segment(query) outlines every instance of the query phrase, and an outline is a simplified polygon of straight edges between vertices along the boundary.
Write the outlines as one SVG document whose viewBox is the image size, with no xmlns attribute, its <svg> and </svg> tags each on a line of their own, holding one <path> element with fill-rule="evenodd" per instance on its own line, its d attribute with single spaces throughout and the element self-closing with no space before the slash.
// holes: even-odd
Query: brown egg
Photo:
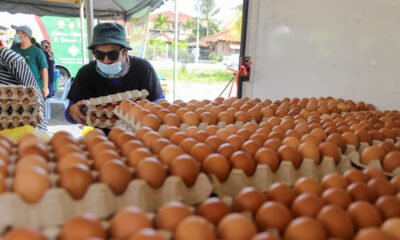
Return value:
<svg viewBox="0 0 400 240">
<path fill-rule="evenodd" d="M 386 220 L 383 224 L 382 223 L 381 230 L 394 239 L 400 239 L 400 218 L 393 218 Z"/>
<path fill-rule="evenodd" d="M 222 239 L 239 240 L 246 239 L 250 239 L 257 234 L 257 229 L 254 223 L 247 217 L 241 214 L 237 213 L 232 213 L 227 215 L 219 222 L 218 227 L 218 234 Z"/>
<path fill-rule="evenodd" d="M 350 170 L 346 170 L 343 176 L 344 176 L 345 179 L 350 183 L 358 182 L 362 182 L 366 183 L 368 182 L 368 178 L 364 173 L 357 169 L 348 169 Z"/>
<path fill-rule="evenodd" d="M 267 139 L 267 136 L 260 134 L 256 132 L 257 133 L 252 134 L 249 139 L 250 140 L 252 140 L 256 142 L 261 146 L 263 146 Z M 264 129 L 260 129 L 258 130 L 262 130 Z"/>
<path fill-rule="evenodd" d="M 230 162 L 232 166 L 232 168 L 241 169 L 242 169 L 247 176 L 252 176 L 255 170 L 256 164 L 254 160 L 252 159 L 251 155 L 245 152 L 241 151 L 237 151 L 233 153 L 230 158 Z"/>
<path fill-rule="evenodd" d="M 46 237 L 39 231 L 33 228 L 25 227 L 15 227 L 11 230 L 7 231 L 5 235 L 1 238 L 4 240 L 18 240 L 22 239 L 29 240 L 46 240 Z"/>
<path fill-rule="evenodd" d="M 112 218 L 110 222 L 109 232 L 111 237 L 115 239 L 126 239 L 137 232 L 142 229 L 151 228 L 151 221 L 147 216 L 145 212 L 144 212 L 139 208 L 135 206 L 129 206 L 117 212 Z"/>
<path fill-rule="evenodd" d="M 236 134 L 238 136 L 242 138 L 244 142 L 245 141 L 248 140 L 252 134 L 250 131 L 244 128 L 242 128 L 238 130 Z"/>
<path fill-rule="evenodd" d="M 156 131 L 158 130 L 161 124 L 161 120 L 159 119 L 157 115 L 153 114 L 147 114 L 142 120 L 141 122 L 141 126 L 146 127 L 148 127 Z"/>
<path fill-rule="evenodd" d="M 321 140 L 315 136 L 311 134 L 306 134 L 301 137 L 301 141 L 302 143 L 305 142 L 310 142 L 314 144 L 315 146 L 319 146 L 319 145 L 321 142 Z"/>
<path fill-rule="evenodd" d="M 171 144 L 170 141 L 165 138 L 161 137 L 151 143 L 150 147 L 151 151 L 155 154 L 159 154 L 163 148 Z"/>
<path fill-rule="evenodd" d="M 227 138 L 231 136 L 231 133 L 227 130 L 223 129 L 219 129 L 216 133 L 216 134 L 222 141 L 226 141 Z"/>
<path fill-rule="evenodd" d="M 266 141 L 263 146 L 264 147 L 270 148 L 277 152 L 281 145 L 281 142 L 277 139 L 270 139 Z"/>
<path fill-rule="evenodd" d="M 386 179 L 382 178 L 374 178 L 368 181 L 368 186 L 379 198 L 379 196 L 390 195 L 395 195 L 397 192 L 396 188 Z"/>
<path fill-rule="evenodd" d="M 3 178 L 7 178 L 9 174 L 8 175 L 8 170 L 7 165 L 4 161 L 0 159 L 0 176 Z"/>
<path fill-rule="evenodd" d="M 92 152 L 91 153 L 92 158 L 94 159 L 98 157 L 98 155 L 101 155 L 103 151 L 107 150 L 116 151 L 117 151 L 117 149 L 114 143 L 110 141 L 106 141 L 98 144 L 94 147 Z"/>
<path fill-rule="evenodd" d="M 246 112 L 242 111 L 237 111 L 234 115 L 236 121 L 242 122 L 244 123 L 249 122 L 251 121 L 250 117 Z"/>
<path fill-rule="evenodd" d="M 378 145 L 378 146 L 384 150 L 385 151 L 385 155 L 386 154 L 392 151 L 396 150 L 396 149 L 395 145 L 392 142 L 388 141 L 384 141 L 382 142 Z"/>
<path fill-rule="evenodd" d="M 231 213 L 232 212 L 230 206 L 219 198 L 215 197 L 211 197 L 202 202 L 197 208 L 197 210 L 196 214 L 205 218 L 211 222 L 215 225 L 219 225 L 218 224 L 223 217 Z"/>
<path fill-rule="evenodd" d="M 281 183 L 273 183 L 268 190 L 267 195 L 268 199 L 271 200 L 279 202 L 289 207 L 291 206 L 294 199 L 295 199 L 296 195 L 292 188 L 291 188 L 285 184 Z"/>
<path fill-rule="evenodd" d="M 152 188 L 157 188 L 161 187 L 165 180 L 167 176 L 167 173 L 165 168 L 164 167 L 156 158 L 152 157 L 146 157 L 137 164 L 136 171 L 136 176 L 137 178 L 145 180 Z"/>
<path fill-rule="evenodd" d="M 231 144 L 233 146 L 238 150 L 240 149 L 243 144 L 245 140 L 241 137 L 239 135 L 233 134 L 229 136 L 226 140 L 226 142 Z"/>
<path fill-rule="evenodd" d="M 66 145 L 74 145 L 78 147 L 79 147 L 79 145 L 77 141 L 71 137 L 60 137 L 57 141 L 53 146 L 53 151 L 57 153 L 60 149 Z"/>
<path fill-rule="evenodd" d="M 322 178 L 321 183 L 322 187 L 326 189 L 331 188 L 337 188 L 346 189 L 348 185 L 348 183 L 346 179 L 343 176 L 336 173 L 331 173 L 327 175 L 326 175 Z"/>
<path fill-rule="evenodd" d="M 288 161 L 292 162 L 295 168 L 297 168 L 300 166 L 301 162 L 301 157 L 298 151 L 294 148 L 290 146 L 286 145 L 282 145 L 278 150 L 277 152 L 279 157 L 281 161 Z"/>
<path fill-rule="evenodd" d="M 293 188 L 293 189 L 297 194 L 306 193 L 313 193 L 319 196 L 322 194 L 323 188 L 320 183 L 319 183 L 314 179 L 310 177 L 300 177 L 296 182 Z"/>
<path fill-rule="evenodd" d="M 209 136 L 205 139 L 204 143 L 210 147 L 214 152 L 217 151 L 218 147 L 222 144 L 223 144 L 223 142 L 218 136 L 212 135 L 210 136 Z"/>
<path fill-rule="evenodd" d="M 210 136 L 212 135 L 216 135 L 216 132 L 220 129 L 216 126 L 214 125 L 210 125 L 206 127 L 205 130 Z"/>
<path fill-rule="evenodd" d="M 272 201 L 266 201 L 258 210 L 255 219 L 257 225 L 260 230 L 266 230 L 270 228 L 278 229 L 277 230 L 282 233 L 286 228 L 288 224 L 292 221 L 292 217 L 291 213 L 287 207 L 280 202 Z M 275 216 L 280 216 L 278 217 Z"/>
<path fill-rule="evenodd" d="M 305 158 L 310 159 L 311 159 L 316 163 L 314 164 L 319 164 L 320 162 L 320 155 L 319 151 L 317 147 L 314 143 L 310 142 L 304 142 L 300 144 L 298 148 L 298 151 L 303 159 Z"/>
<path fill-rule="evenodd" d="M 235 199 L 234 206 L 235 211 L 238 212 L 242 212 L 246 211 L 251 212 L 255 214 L 260 206 L 266 201 L 266 197 L 262 193 L 262 192 L 252 187 L 247 187 L 243 189 L 237 194 L 237 195 Z"/>
<path fill-rule="evenodd" d="M 135 133 L 135 135 L 129 135 L 133 137 L 133 139 L 138 139 L 138 140 L 143 141 L 143 138 L 144 134 L 145 134 L 152 131 L 152 129 L 148 127 L 142 127 L 138 129 Z M 173 127 L 169 127 L 163 131 L 167 131 L 169 129 L 174 129 Z M 128 139 L 131 140 L 132 140 L 132 139 Z M 177 129 L 176 131 L 178 131 Z M 163 137 L 165 137 L 164 135 Z M 121 138 L 120 136 L 119 138 Z M 117 145 L 118 147 L 118 144 Z"/>
<path fill-rule="evenodd" d="M 385 173 L 382 169 L 375 167 L 368 167 L 363 170 L 363 172 L 369 179 L 376 178 L 380 178 L 387 179 L 387 177 Z"/>
<path fill-rule="evenodd" d="M 295 219 L 288 225 L 286 230 L 284 234 L 284 239 L 297 240 L 325 240 L 327 239 L 327 235 L 322 226 L 318 221 L 312 218 L 308 217 L 301 217 Z"/>
<path fill-rule="evenodd" d="M 150 131 L 146 133 L 143 136 L 143 141 L 142 141 L 146 147 L 150 147 L 152 143 L 161 138 L 163 137 L 157 132 L 155 131 Z"/>
<path fill-rule="evenodd" d="M 342 153 L 346 150 L 346 142 L 344 138 L 339 134 L 337 133 L 335 133 L 328 136 L 326 141 L 334 143 L 336 146 L 340 148 Z"/>
<path fill-rule="evenodd" d="M 47 162 L 44 158 L 39 155 L 33 154 L 20 158 L 15 167 L 15 174 L 16 174 L 21 171 L 32 169 L 36 167 L 42 168 L 42 169 L 46 171 L 47 175 L 50 172 Z"/>
<path fill-rule="evenodd" d="M 100 222 L 93 215 L 89 214 L 84 214 L 84 215 L 72 217 L 65 223 L 61 230 L 59 237 L 60 240 L 66 240 L 87 239 L 106 239 L 106 232 Z"/>
<path fill-rule="evenodd" d="M 0 148 L 0 160 L 4 161 L 7 165 L 10 161 L 10 155 L 7 151 L 2 148 Z"/>
<path fill-rule="evenodd" d="M 362 164 L 367 165 L 368 165 L 371 160 L 376 160 L 383 161 L 383 160 L 385 156 L 385 151 L 381 148 L 377 146 L 368 146 L 361 154 L 361 160 Z"/>
<path fill-rule="evenodd" d="M 218 147 L 217 152 L 224 156 L 225 158 L 229 159 L 234 152 L 236 151 L 235 146 L 234 148 L 231 144 L 227 143 L 224 143 L 222 144 Z"/>
<path fill-rule="evenodd" d="M 114 160 L 121 160 L 121 159 L 118 153 L 114 150 L 106 150 L 102 151 L 102 154 L 96 155 L 96 158 L 94 158 L 94 169 L 98 170 L 99 171 L 104 164 L 109 161 Z M 130 161 L 130 159 L 127 160 Z"/>
<path fill-rule="evenodd" d="M 274 150 L 270 148 L 263 147 L 258 149 L 254 156 L 255 159 L 258 164 L 267 164 L 274 173 L 278 168 L 280 163 L 280 161 L 277 154 Z"/>
<path fill-rule="evenodd" d="M 55 145 L 53 144 L 58 141 L 58 139 L 64 138 L 67 137 L 72 137 L 72 136 L 69 132 L 63 131 L 59 131 L 57 132 L 51 137 L 50 141 L 49 141 L 51 145 Z"/>
<path fill-rule="evenodd" d="M 252 238 L 251 240 L 280 240 L 281 238 L 268 232 L 261 232 L 263 233 L 259 233 Z"/>
<path fill-rule="evenodd" d="M 102 166 L 102 167 L 99 173 L 99 178 L 100 182 L 102 182 L 106 184 L 110 187 L 114 194 L 119 195 L 120 195 L 125 192 L 125 190 L 130 182 L 132 178 L 132 176 L 126 165 L 120 160 L 112 160 L 107 162 Z"/>
<path fill-rule="evenodd" d="M 98 144 L 102 142 L 104 142 L 108 141 L 107 137 L 103 136 L 99 136 L 101 135 L 97 136 L 96 136 L 91 139 L 87 144 L 85 144 L 86 149 L 90 152 L 92 152 L 94 147 Z M 120 137 L 122 134 L 119 136 Z M 123 134 L 125 134 L 124 132 Z"/>
<path fill-rule="evenodd" d="M 181 221 L 179 225 L 177 226 L 174 237 L 175 237 L 175 240 L 185 240 L 189 239 L 194 240 L 215 240 L 217 239 L 215 231 L 212 224 L 209 221 L 202 217 L 196 216 L 190 216 Z"/>
<path fill-rule="evenodd" d="M 395 187 L 399 193 L 400 189 L 399 191 L 400 187 L 400 176 L 395 176 L 390 180 L 392 181 L 390 181 L 393 186 L 395 186 Z"/>
<path fill-rule="evenodd" d="M 128 240 L 165 240 L 165 239 L 160 233 L 155 230 L 151 228 L 146 228 L 148 229 L 142 229 L 137 232 L 136 233 L 131 235 Z"/>
<path fill-rule="evenodd" d="M 129 140 L 122 146 L 121 151 L 122 156 L 127 157 L 129 156 L 130 152 L 131 152 L 137 148 L 142 147 L 144 147 L 144 145 L 141 141 L 137 140 Z"/>
<path fill-rule="evenodd" d="M 358 232 L 354 239 L 355 240 L 378 240 L 376 239 L 383 240 L 394 240 L 391 237 L 381 230 L 375 227 L 367 227 L 369 228 L 362 229 Z"/>
<path fill-rule="evenodd" d="M 177 176 L 181 177 L 184 182 L 185 182 L 186 186 L 191 187 L 195 182 L 199 173 L 200 173 L 200 168 L 198 164 L 194 158 L 186 154 L 182 154 L 174 159 L 170 164 L 170 168 L 169 170 L 171 175 Z"/>
<path fill-rule="evenodd" d="M 174 113 L 169 113 L 165 115 L 162 119 L 164 124 L 168 125 L 169 126 L 174 126 L 179 127 L 181 123 L 181 121 L 179 117 Z"/>
<path fill-rule="evenodd" d="M 93 177 L 87 166 L 82 164 L 78 164 L 66 170 L 61 173 L 59 182 L 59 186 L 67 190 L 73 199 L 77 200 L 83 198 L 87 190 L 93 182 Z"/>
<path fill-rule="evenodd" d="M 326 141 L 327 142 L 324 142 L 319 145 L 319 150 L 322 157 L 329 157 L 333 158 L 336 164 L 338 164 L 340 160 L 340 153 L 337 147 L 334 143 Z"/>
<path fill-rule="evenodd" d="M 357 201 L 353 203 L 348 207 L 347 211 L 351 216 L 355 225 L 359 228 L 375 227 L 379 227 L 380 226 L 382 222 L 382 218 L 377 208 L 373 205 L 372 204 L 365 201 Z"/>
<path fill-rule="evenodd" d="M 143 147 L 139 147 L 130 152 L 128 156 L 127 163 L 129 166 L 135 168 L 138 164 L 139 162 L 148 157 L 152 157 L 153 155 L 148 149 Z M 165 147 L 164 146 L 163 150 L 168 147 L 169 146 Z M 160 157 L 162 152 L 161 150 Z"/>
<path fill-rule="evenodd" d="M 161 229 L 171 231 L 175 231 L 176 228 L 181 221 L 188 217 L 192 215 L 191 211 L 187 206 L 180 202 L 176 201 L 172 201 L 164 205 L 159 209 L 155 218 L 155 226 L 159 229 Z"/>
<path fill-rule="evenodd" d="M 335 205 L 342 208 L 346 210 L 349 205 L 351 204 L 352 200 L 352 199 L 349 193 L 345 190 L 341 188 L 328 188 L 323 192 L 322 196 L 322 200 L 323 200 L 325 204 Z"/>
<path fill-rule="evenodd" d="M 292 214 L 296 217 L 307 216 L 312 217 L 316 217 L 319 211 L 323 206 L 324 204 L 322 199 L 318 196 L 313 193 L 303 193 L 299 195 L 294 199 L 294 200 L 291 207 Z"/>
<path fill-rule="evenodd" d="M 190 152 L 194 145 L 197 145 L 195 144 L 200 143 L 195 139 L 190 137 L 188 138 L 187 138 L 180 142 L 179 147 L 186 153 L 190 153 Z"/>
<path fill-rule="evenodd" d="M 296 149 L 297 149 L 300 144 L 300 140 L 298 138 L 289 136 L 287 137 L 286 137 L 282 140 L 282 144 L 284 144 L 292 147 Z"/>
<path fill-rule="evenodd" d="M 334 205 L 327 205 L 320 210 L 318 214 L 317 219 L 322 225 L 327 233 L 329 237 L 342 239 L 349 240 L 354 236 L 355 232 L 355 227 L 350 216 L 346 211 L 339 207 Z"/>
<path fill-rule="evenodd" d="M 172 135 L 169 139 L 173 144 L 178 145 L 184 140 L 189 137 L 186 133 L 182 132 L 177 132 L 173 134 Z"/>
<path fill-rule="evenodd" d="M 123 132 L 125 133 L 122 133 L 117 137 L 115 142 L 114 142 L 116 146 L 120 149 L 121 149 L 123 145 L 131 140 L 135 140 L 136 138 L 133 134 L 128 132 Z M 136 133 L 136 136 L 138 136 L 139 129 Z M 143 129 L 145 128 L 140 128 Z M 139 137 L 138 138 L 139 140 Z"/>
<path fill-rule="evenodd" d="M 360 200 L 367 201 L 373 203 L 377 197 L 375 193 L 370 189 L 366 183 L 362 182 L 356 182 L 351 184 L 350 184 L 347 189 L 347 193 L 348 191 L 349 193 L 354 200 Z"/>
<path fill-rule="evenodd" d="M 193 112 L 187 112 L 183 114 L 182 119 L 183 123 L 185 123 L 191 126 L 198 126 L 200 121 L 199 117 Z"/>
<path fill-rule="evenodd" d="M 201 163 L 205 160 L 207 156 L 213 153 L 213 151 L 207 144 L 203 143 L 197 143 L 192 147 L 190 151 L 190 155 L 200 163 Z"/>
<path fill-rule="evenodd" d="M 400 151 L 393 151 L 387 154 L 386 155 L 383 160 L 383 169 L 387 172 L 392 173 L 396 168 L 400 167 Z"/>
<path fill-rule="evenodd" d="M 18 149 L 18 158 L 20 159 L 26 156 L 33 154 L 39 155 L 45 159 L 47 161 L 49 161 L 50 158 L 47 150 L 45 146 L 45 145 L 37 143 L 36 145 L 29 145 L 22 148 Z"/>
<path fill-rule="evenodd" d="M 24 170 L 18 173 L 15 177 L 13 183 L 13 191 L 21 196 L 26 202 L 31 203 L 35 203 L 41 200 L 46 191 L 51 187 L 51 183 L 49 177 L 46 172 L 46 171 L 39 167 L 32 167 L 34 168 Z"/>
<path fill-rule="evenodd" d="M 126 131 L 125 129 L 118 127 L 113 127 L 110 132 L 109 131 L 108 138 L 113 142 L 115 142 L 118 136 Z"/>
<path fill-rule="evenodd" d="M 395 218 L 399 218 L 400 216 L 400 202 L 395 196 L 391 196 L 387 195 L 388 196 L 382 196 L 377 199 L 375 203 L 376 208 L 377 207 L 384 219 Z"/>
<path fill-rule="evenodd" d="M 215 175 L 218 179 L 220 182 L 224 182 L 227 178 L 230 172 L 230 166 L 229 162 L 223 155 L 216 153 L 207 156 L 205 160 L 204 160 L 202 164 L 202 168 L 205 173 L 209 175 Z"/>
</svg>

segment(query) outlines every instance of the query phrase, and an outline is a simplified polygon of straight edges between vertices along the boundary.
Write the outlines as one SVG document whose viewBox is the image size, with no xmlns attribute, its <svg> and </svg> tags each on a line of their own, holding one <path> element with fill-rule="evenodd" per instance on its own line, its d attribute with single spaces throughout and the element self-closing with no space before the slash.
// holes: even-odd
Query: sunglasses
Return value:
<svg viewBox="0 0 400 240">
<path fill-rule="evenodd" d="M 96 59 L 100 60 L 104 60 L 105 56 L 107 56 L 109 60 L 114 61 L 118 59 L 120 54 L 124 49 L 118 50 L 120 51 L 115 50 L 107 52 L 103 52 L 98 50 L 93 50 L 93 55 L 94 55 Z"/>
</svg>

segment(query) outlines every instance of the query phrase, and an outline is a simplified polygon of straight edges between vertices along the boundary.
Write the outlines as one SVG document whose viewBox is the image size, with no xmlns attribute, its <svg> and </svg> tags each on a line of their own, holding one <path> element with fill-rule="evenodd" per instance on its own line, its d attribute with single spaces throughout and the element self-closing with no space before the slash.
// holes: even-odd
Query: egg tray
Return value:
<svg viewBox="0 0 400 240">
<path fill-rule="evenodd" d="M 35 128 L 37 127 L 38 123 L 37 121 L 29 121 L 25 122 L 11 122 L 7 123 L 1 122 L 0 125 L 0 131 L 6 129 L 11 129 L 24 126 L 29 125 Z"/>
<path fill-rule="evenodd" d="M 212 192 L 213 187 L 208 177 L 203 173 L 199 174 L 193 186 L 187 187 L 182 179 L 176 176 L 168 176 L 161 187 L 157 189 L 150 187 L 145 180 L 134 178 L 128 185 L 124 193 L 120 195 L 115 195 L 107 184 L 103 183 L 97 181 L 98 175 L 98 171 L 92 171 L 95 182 L 89 186 L 83 198 L 79 200 L 74 200 L 65 189 L 56 186 L 60 176 L 54 173 L 56 166 L 56 162 L 49 162 L 50 178 L 53 187 L 46 191 L 40 201 L 32 204 L 27 202 L 18 194 L 11 191 L 13 178 L 9 176 L 6 180 L 8 191 L 0 195 L 0 232 L 8 227 L 13 226 L 52 227 L 60 226 L 71 217 L 80 214 L 87 213 L 91 213 L 100 219 L 104 219 L 110 216 L 120 209 L 127 206 L 137 206 L 146 211 L 154 211 L 166 203 L 175 200 L 181 201 L 189 205 L 197 204 L 209 197 Z M 9 174 L 12 177 L 17 159 L 15 147 L 8 166 Z M 130 169 L 133 175 L 135 169 Z M 53 158 L 53 152 L 49 155 Z M 89 165 L 93 162 L 88 160 Z M 49 151 L 52 147 L 48 147 Z"/>
<path fill-rule="evenodd" d="M 106 96 L 95 98 L 91 98 L 87 100 L 85 100 L 85 104 L 88 108 L 89 109 L 93 108 L 94 110 L 97 106 L 101 106 L 105 107 L 109 104 L 111 104 L 115 105 L 120 103 L 121 101 L 126 100 L 134 100 L 134 101 L 147 98 L 148 94 L 149 96 L 148 90 L 144 89 L 140 91 L 136 90 L 128 91 L 121 93 L 114 94 Z"/>
<path fill-rule="evenodd" d="M 98 110 L 93 110 L 91 109 L 87 111 L 86 116 L 86 121 L 88 125 L 101 128 L 110 128 L 114 127 L 116 122 L 119 118 L 113 114 L 115 113 L 105 110 L 100 111 Z"/>
<path fill-rule="evenodd" d="M 358 168 L 363 169 L 374 167 L 378 168 L 384 171 L 384 173 L 390 178 L 400 175 L 400 167 L 398 167 L 392 172 L 387 172 L 383 170 L 382 162 L 378 159 L 372 160 L 366 165 L 361 163 L 361 154 L 364 149 L 370 146 L 368 143 L 362 142 L 361 142 L 358 150 L 353 146 L 352 145 L 350 149 L 348 155 L 353 165 Z M 373 141 L 372 145 L 379 145 L 381 141 Z M 384 141 L 394 141 L 391 139 L 387 139 Z M 399 138 L 396 138 L 396 142 L 399 141 Z"/>
<path fill-rule="evenodd" d="M 3 100 L 9 100 L 7 101 L 18 100 L 22 101 L 27 98 L 30 102 L 34 102 L 38 100 L 39 94 L 38 90 L 34 87 L 33 86 L 15 85 L 6 85 L 0 84 L 0 100 L 2 104 L 7 103 L 2 101 Z M 31 94 L 28 93 L 31 92 Z"/>
<path fill-rule="evenodd" d="M 13 103 L 9 102 L 11 103 L 1 104 L 0 107 L 0 113 L 3 114 L 9 114 L 9 115 L 13 112 L 23 113 L 24 112 L 31 112 L 35 110 L 38 110 L 39 106 L 39 105 L 36 101 L 36 103 L 23 104 L 19 103 Z"/>
</svg>

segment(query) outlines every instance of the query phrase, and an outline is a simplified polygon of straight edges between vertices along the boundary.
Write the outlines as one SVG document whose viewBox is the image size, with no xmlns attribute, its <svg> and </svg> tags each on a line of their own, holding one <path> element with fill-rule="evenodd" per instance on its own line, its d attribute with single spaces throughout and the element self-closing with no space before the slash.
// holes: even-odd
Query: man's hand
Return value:
<svg viewBox="0 0 400 240">
<path fill-rule="evenodd" d="M 44 118 L 42 112 L 39 112 L 37 116 L 37 120 L 39 124 L 40 123 L 44 122 Z"/>
<path fill-rule="evenodd" d="M 42 90 L 43 97 L 46 98 L 49 94 L 49 88 L 45 88 L 45 86 Z"/>
<path fill-rule="evenodd" d="M 70 106 L 69 109 L 68 113 L 69 115 L 72 119 L 73 120 L 83 125 L 87 125 L 86 120 L 86 116 L 83 114 L 82 114 L 81 110 L 85 102 L 83 101 L 78 101 L 78 102 Z"/>
</svg>

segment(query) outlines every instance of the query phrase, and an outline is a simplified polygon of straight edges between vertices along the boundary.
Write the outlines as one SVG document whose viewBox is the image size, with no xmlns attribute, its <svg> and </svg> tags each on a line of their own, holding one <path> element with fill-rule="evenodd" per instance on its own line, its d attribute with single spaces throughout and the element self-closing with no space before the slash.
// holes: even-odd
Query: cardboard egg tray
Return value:
<svg viewBox="0 0 400 240">
<path fill-rule="evenodd" d="M 94 178 L 94 183 L 89 186 L 86 193 L 82 199 L 78 200 L 73 199 L 66 190 L 58 186 L 59 175 L 55 173 L 57 164 L 51 161 L 48 163 L 50 170 L 50 179 L 52 183 L 52 187 L 45 192 L 42 198 L 39 202 L 31 204 L 25 201 L 19 194 L 12 192 L 13 175 L 17 158 L 15 147 L 8 168 L 10 177 L 6 178 L 7 192 L 0 195 L 0 232 L 10 226 L 56 227 L 61 225 L 71 217 L 83 213 L 91 213 L 100 219 L 105 219 L 124 207 L 129 206 L 137 206 L 146 211 L 154 211 L 166 203 L 170 201 L 176 200 L 184 202 L 189 205 L 197 204 L 210 196 L 213 187 L 208 177 L 204 173 L 200 173 L 192 187 L 187 187 L 181 178 L 176 176 L 168 176 L 161 187 L 157 189 L 151 188 L 145 180 L 133 178 L 122 195 L 115 195 L 107 184 L 98 181 L 98 171 L 92 171 Z M 52 147 L 48 146 L 51 159 L 55 156 L 51 151 Z M 89 165 L 93 164 L 92 160 L 88 160 Z M 134 169 L 130 168 L 130 169 L 134 176 Z"/>
<path fill-rule="evenodd" d="M 352 164 L 356 167 L 362 169 L 373 167 L 375 167 L 383 170 L 382 162 L 381 161 L 377 159 L 370 161 L 368 165 L 362 164 L 361 161 L 361 154 L 365 148 L 369 147 L 371 145 L 367 144 L 369 143 L 361 142 L 359 148 L 360 149 L 357 149 L 353 146 L 348 147 L 348 155 L 350 159 Z M 384 171 L 385 173 L 388 177 L 392 177 L 400 175 L 400 167 L 398 167 L 391 173 Z M 382 142 L 378 141 L 375 141 L 375 139 L 372 143 L 372 145 L 378 145 Z M 384 141 L 389 141 L 394 142 L 392 139 L 387 139 Z M 400 141 L 400 138 L 396 138 L 395 142 L 396 142 Z"/>
<path fill-rule="evenodd" d="M 27 99 L 31 102 L 35 102 L 38 98 L 39 94 L 36 88 L 32 86 L 16 85 L 4 85 L 0 84 L 0 100 L 2 104 L 4 104 L 8 102 L 12 102 L 12 100 L 18 100 L 23 103 L 23 100 Z"/>
<path fill-rule="evenodd" d="M 121 93 L 85 100 L 85 106 L 87 107 L 86 116 L 86 120 L 88 125 L 96 127 L 105 128 L 111 128 L 115 126 L 115 122 L 119 118 L 114 115 L 113 110 L 119 105 L 121 101 L 127 100 L 131 100 L 136 101 L 136 100 L 145 99 L 149 94 L 147 90 L 143 89 L 144 90 L 138 91 L 139 90 L 128 91 Z"/>
</svg>

